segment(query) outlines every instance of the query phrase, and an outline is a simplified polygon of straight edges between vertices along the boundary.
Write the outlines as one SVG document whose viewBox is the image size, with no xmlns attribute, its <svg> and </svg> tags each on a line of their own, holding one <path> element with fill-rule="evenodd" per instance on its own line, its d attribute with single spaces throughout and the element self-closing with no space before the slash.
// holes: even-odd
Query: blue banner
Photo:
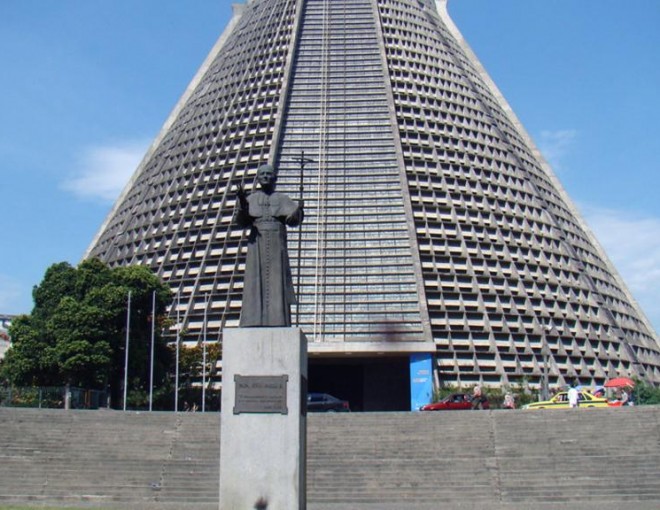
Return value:
<svg viewBox="0 0 660 510">
<path fill-rule="evenodd" d="M 433 391 L 432 362 L 432 355 L 428 353 L 410 354 L 410 379 L 411 401 L 411 410 L 416 411 L 423 405 L 431 403 Z"/>
</svg>

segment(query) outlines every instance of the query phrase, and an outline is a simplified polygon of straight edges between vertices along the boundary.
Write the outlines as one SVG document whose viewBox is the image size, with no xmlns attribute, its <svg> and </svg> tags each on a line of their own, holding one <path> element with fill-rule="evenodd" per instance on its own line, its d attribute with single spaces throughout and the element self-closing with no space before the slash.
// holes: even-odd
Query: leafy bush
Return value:
<svg viewBox="0 0 660 510">
<path fill-rule="evenodd" d="M 633 393 L 633 397 L 635 405 L 656 405 L 660 404 L 660 388 L 654 386 L 644 381 L 636 380 L 636 384 Z"/>
</svg>

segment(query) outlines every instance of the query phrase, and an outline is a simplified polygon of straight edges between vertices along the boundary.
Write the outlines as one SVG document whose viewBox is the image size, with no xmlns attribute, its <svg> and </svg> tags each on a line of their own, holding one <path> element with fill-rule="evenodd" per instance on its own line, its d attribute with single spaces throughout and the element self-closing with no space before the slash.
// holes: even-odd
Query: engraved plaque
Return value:
<svg viewBox="0 0 660 510">
<path fill-rule="evenodd" d="M 235 387 L 235 403 L 233 411 L 234 414 L 248 413 L 265 413 L 288 414 L 287 401 L 287 387 L 288 375 L 274 376 L 248 376 L 234 375 Z"/>
</svg>

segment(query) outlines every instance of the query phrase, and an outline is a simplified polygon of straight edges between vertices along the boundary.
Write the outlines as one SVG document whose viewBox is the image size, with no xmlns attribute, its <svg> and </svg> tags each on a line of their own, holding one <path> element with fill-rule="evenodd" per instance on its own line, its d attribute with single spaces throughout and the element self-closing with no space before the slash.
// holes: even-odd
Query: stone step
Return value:
<svg viewBox="0 0 660 510">
<path fill-rule="evenodd" d="M 547 411 L 492 411 L 436 413 L 357 413 L 308 416 L 308 500 L 311 504 L 327 504 L 338 510 L 399 503 L 402 510 L 413 504 L 487 505 L 497 501 L 499 510 L 507 504 L 528 504 L 530 508 L 547 501 L 581 504 L 598 500 L 614 509 L 615 502 L 641 502 L 660 500 L 660 410 L 657 406 L 609 410 Z M 211 413 L 127 413 L 112 411 L 0 410 L 0 501 L 37 501 L 48 504 L 90 502 L 99 505 L 117 503 L 130 508 L 149 502 L 158 505 L 199 505 L 200 510 L 217 501 L 219 470 L 219 415 Z"/>
</svg>

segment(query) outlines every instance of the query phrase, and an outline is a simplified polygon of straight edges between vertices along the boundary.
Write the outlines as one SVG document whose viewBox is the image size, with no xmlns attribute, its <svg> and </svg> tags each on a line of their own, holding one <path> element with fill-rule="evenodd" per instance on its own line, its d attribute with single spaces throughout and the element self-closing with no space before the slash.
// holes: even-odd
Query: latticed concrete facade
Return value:
<svg viewBox="0 0 660 510">
<path fill-rule="evenodd" d="M 258 165 L 269 161 L 280 168 L 278 189 L 298 200 L 301 186 L 300 156 L 311 159 L 302 172 L 306 217 L 302 228 L 289 230 L 289 249 L 300 302 L 292 319 L 309 336 L 310 355 L 329 358 L 432 355 L 440 383 L 501 385 L 528 380 L 538 385 L 546 367 L 551 385 L 579 379 L 583 384 L 599 384 L 613 375 L 636 375 L 660 383 L 660 349 L 656 334 L 607 257 L 583 223 L 563 189 L 447 15 L 445 3 L 426 0 L 251 0 L 234 8 L 234 16 L 135 173 L 87 252 L 113 265 L 140 264 L 150 266 L 179 294 L 170 314 L 180 314 L 186 342 L 200 341 L 208 297 L 207 339 L 221 342 L 222 329 L 239 325 L 246 233 L 231 226 L 237 184 L 252 188 Z"/>
</svg>

